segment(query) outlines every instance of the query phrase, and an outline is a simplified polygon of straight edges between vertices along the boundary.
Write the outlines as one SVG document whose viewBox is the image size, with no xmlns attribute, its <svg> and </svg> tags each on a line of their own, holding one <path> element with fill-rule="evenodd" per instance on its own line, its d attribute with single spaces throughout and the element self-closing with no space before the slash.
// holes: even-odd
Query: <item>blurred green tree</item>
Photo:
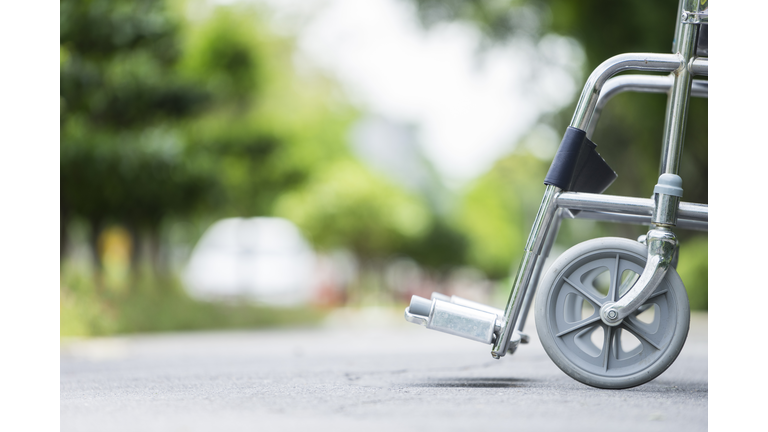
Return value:
<svg viewBox="0 0 768 432">
<path fill-rule="evenodd" d="M 172 123 L 194 115 L 205 107 L 211 95 L 175 72 L 174 67 L 179 58 L 178 25 L 167 13 L 162 2 L 153 0 L 125 1 L 94 0 L 90 1 L 64 0 L 61 4 L 60 42 L 61 46 L 60 92 L 61 96 L 61 147 L 60 156 L 62 249 L 65 245 L 68 222 L 72 216 L 83 217 L 91 225 L 93 249 L 98 261 L 95 244 L 97 235 L 107 222 L 120 222 L 129 227 L 137 244 L 140 230 L 156 231 L 162 217 L 168 214 L 182 214 L 196 207 L 214 185 L 210 178 L 183 162 L 183 144 Z"/>
<path fill-rule="evenodd" d="M 391 296 L 383 293 L 385 265 L 396 257 L 408 256 L 426 268 L 440 273 L 452 265 L 462 264 L 464 259 L 463 236 L 432 212 L 423 198 L 406 190 L 386 177 L 371 170 L 352 158 L 342 159 L 316 172 L 306 186 L 285 194 L 277 201 L 275 214 L 295 222 L 316 248 L 325 252 L 341 249 L 351 251 L 357 259 L 359 267 L 358 279 L 350 288 L 348 300 L 353 304 L 358 304 L 368 298 L 374 298 L 378 301 Z"/>
<path fill-rule="evenodd" d="M 365 263 L 380 263 L 385 259 L 397 254 L 410 242 L 419 241 L 428 233 L 432 223 L 432 215 L 421 199 L 407 192 L 384 177 L 374 173 L 353 159 L 345 159 L 318 171 L 306 187 L 286 194 L 277 202 L 275 213 L 295 222 L 315 246 L 323 250 L 332 250 L 338 248 L 349 248 Z"/>
<path fill-rule="evenodd" d="M 219 217 L 232 216 L 266 215 L 271 213 L 274 201 L 284 192 L 303 185 L 314 171 L 335 160 L 348 154 L 347 131 L 357 116 L 356 110 L 344 99 L 333 81 L 316 72 L 300 74 L 294 66 L 295 47 L 290 39 L 276 36 L 262 19 L 258 10 L 242 3 L 225 7 L 216 7 L 204 22 L 191 22 L 184 29 L 184 56 L 178 66 L 181 74 L 202 84 L 205 89 L 215 96 L 207 113 L 184 123 L 184 136 L 189 145 L 189 155 L 207 167 L 220 184 L 216 213 Z"/>
<path fill-rule="evenodd" d="M 548 162 L 540 159 L 527 152 L 519 151 L 501 159 L 485 174 L 472 183 L 464 193 L 456 215 L 456 224 L 469 240 L 467 262 L 480 269 L 493 279 L 501 279 L 509 275 L 513 263 L 517 261 L 522 253 L 527 234 L 523 228 L 532 224 L 535 213 L 531 211 L 540 203 L 544 188 L 541 181 L 548 167 Z"/>
<path fill-rule="evenodd" d="M 708 238 L 705 236 L 698 236 L 690 239 L 686 242 L 682 242 L 680 246 L 680 256 L 677 268 L 678 273 L 684 282 L 687 290 L 690 306 L 692 310 L 708 310 Z"/>
<path fill-rule="evenodd" d="M 141 250 L 142 238 L 147 238 L 156 254 L 161 223 L 166 218 L 186 218 L 203 213 L 207 219 L 229 216 L 268 215 L 279 193 L 302 184 L 315 168 L 346 153 L 346 130 L 356 114 L 337 93 L 333 83 L 319 75 L 299 76 L 294 70 L 292 41 L 275 35 L 261 19 L 258 10 L 246 5 L 212 6 L 193 21 L 181 13 L 195 2 L 76 0 L 64 0 L 61 4 L 61 225 L 63 253 L 69 221 L 74 217 L 84 218 L 91 227 L 93 251 L 98 263 L 95 238 L 107 223 L 122 223 L 132 232 L 135 253 Z"/>
</svg>

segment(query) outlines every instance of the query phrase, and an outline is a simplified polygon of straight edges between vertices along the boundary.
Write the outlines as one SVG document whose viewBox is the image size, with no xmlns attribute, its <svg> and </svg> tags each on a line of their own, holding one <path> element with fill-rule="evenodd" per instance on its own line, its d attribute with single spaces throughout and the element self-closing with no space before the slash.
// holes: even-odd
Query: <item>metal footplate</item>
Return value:
<svg viewBox="0 0 768 432">
<path fill-rule="evenodd" d="M 433 293 L 431 300 L 413 295 L 410 305 L 405 310 L 405 319 L 410 322 L 424 326 L 429 329 L 435 330 L 488 344 L 494 343 L 502 325 L 504 311 L 455 296 L 450 297 L 439 293 Z M 528 343 L 529 336 L 515 332 L 510 341 L 510 351 L 514 351 L 519 343 Z"/>
</svg>

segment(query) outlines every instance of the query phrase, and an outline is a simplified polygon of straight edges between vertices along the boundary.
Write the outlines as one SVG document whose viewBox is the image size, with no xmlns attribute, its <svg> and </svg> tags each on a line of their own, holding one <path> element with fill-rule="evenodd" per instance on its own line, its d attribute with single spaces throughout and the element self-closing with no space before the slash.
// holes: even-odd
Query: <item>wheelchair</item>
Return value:
<svg viewBox="0 0 768 432">
<path fill-rule="evenodd" d="M 708 4 L 700 0 L 680 0 L 672 53 L 624 53 L 604 61 L 589 76 L 578 101 L 576 109 L 544 181 L 546 188 L 509 293 L 509 300 L 503 310 L 457 297 L 434 293 L 430 299 L 413 296 L 405 312 L 405 320 L 431 329 L 489 344 L 493 358 L 499 359 L 531 340 L 524 332 L 525 321 L 534 302 L 536 331 L 548 356 L 563 372 L 581 383 L 604 389 L 626 389 L 647 383 L 662 374 L 676 359 L 687 338 L 691 314 L 685 287 L 675 268 L 678 241 L 673 228 L 708 230 L 708 205 L 681 201 L 683 190 L 679 170 L 690 98 L 708 96 L 708 81 L 692 78 L 708 75 Z M 598 153 L 591 138 L 603 109 L 613 96 L 624 91 L 663 93 L 668 95 L 661 152 L 660 174 L 650 199 L 602 194 L 618 176 Z M 563 219 L 580 218 L 650 226 L 649 232 L 636 240 L 612 237 L 592 239 L 576 245 L 559 256 L 541 278 L 544 262 L 549 254 Z M 626 71 L 657 72 L 667 75 L 628 74 L 614 76 Z M 634 346 L 627 346 L 623 333 L 633 336 Z"/>
</svg>

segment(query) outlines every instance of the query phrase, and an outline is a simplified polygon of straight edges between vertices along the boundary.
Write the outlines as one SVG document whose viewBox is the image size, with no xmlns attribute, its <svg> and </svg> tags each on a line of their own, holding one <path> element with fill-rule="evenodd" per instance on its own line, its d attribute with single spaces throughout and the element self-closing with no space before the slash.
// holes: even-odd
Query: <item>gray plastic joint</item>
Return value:
<svg viewBox="0 0 768 432">
<path fill-rule="evenodd" d="M 665 194 L 678 197 L 683 197 L 682 178 L 679 176 L 674 174 L 666 173 L 660 176 L 657 183 L 654 188 L 654 194 Z"/>
<path fill-rule="evenodd" d="M 682 180 L 678 175 L 666 173 L 659 176 L 658 183 L 654 189 L 654 210 L 651 222 L 658 226 L 672 226 L 676 225 L 677 219 L 677 211 L 680 199 L 683 195 Z"/>
</svg>

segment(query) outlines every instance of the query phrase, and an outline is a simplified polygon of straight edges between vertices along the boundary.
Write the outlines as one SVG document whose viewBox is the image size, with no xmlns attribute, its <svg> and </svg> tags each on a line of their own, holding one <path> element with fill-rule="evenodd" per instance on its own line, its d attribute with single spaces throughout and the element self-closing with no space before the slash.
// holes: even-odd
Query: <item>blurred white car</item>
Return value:
<svg viewBox="0 0 768 432">
<path fill-rule="evenodd" d="M 183 279 L 188 292 L 194 297 L 207 300 L 246 299 L 268 304 L 287 306 L 306 303 L 311 299 L 315 266 L 315 254 L 294 224 L 284 218 L 232 218 L 220 220 L 209 227 L 193 250 L 189 261 L 183 273 Z"/>
</svg>

